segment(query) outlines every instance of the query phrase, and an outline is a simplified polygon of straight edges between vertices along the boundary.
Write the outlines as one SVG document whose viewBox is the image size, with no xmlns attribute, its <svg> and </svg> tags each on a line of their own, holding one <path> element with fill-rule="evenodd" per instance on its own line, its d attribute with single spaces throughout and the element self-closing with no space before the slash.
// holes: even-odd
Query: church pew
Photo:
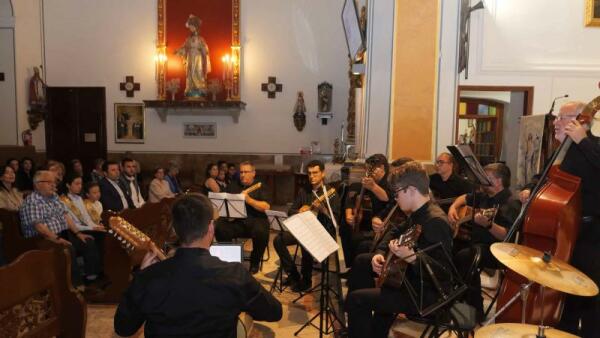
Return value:
<svg viewBox="0 0 600 338">
<path fill-rule="evenodd" d="M 131 279 L 131 273 L 141 262 L 146 252 L 136 251 L 129 253 L 124 249 L 117 239 L 110 235 L 107 235 L 104 242 L 104 274 L 110 283 L 103 292 L 95 296 L 91 301 L 101 303 L 119 303 L 123 293 L 129 284 Z M 156 243 L 158 247 L 163 247 L 166 242 L 172 239 L 171 216 L 170 208 L 174 200 L 173 198 L 162 199 L 159 203 L 146 203 L 142 208 L 134 209 L 127 209 L 117 213 L 109 211 L 102 214 L 103 224 L 108 225 L 108 221 L 111 216 L 120 216 L 146 234 Z"/>
<path fill-rule="evenodd" d="M 2 230 L 2 250 L 7 264 L 14 260 L 22 254 L 28 251 L 48 247 L 48 241 L 40 237 L 26 238 L 22 234 L 19 215 L 17 211 L 8 210 L 4 209 L 0 209 L 0 222 Z"/>
<path fill-rule="evenodd" d="M 0 301 L 0 337 L 64 337 L 73 338 L 85 336 L 87 310 L 85 300 L 72 288 L 69 250 L 62 247 L 46 250 L 32 250 L 25 253 L 8 265 L 0 269 Z"/>
</svg>

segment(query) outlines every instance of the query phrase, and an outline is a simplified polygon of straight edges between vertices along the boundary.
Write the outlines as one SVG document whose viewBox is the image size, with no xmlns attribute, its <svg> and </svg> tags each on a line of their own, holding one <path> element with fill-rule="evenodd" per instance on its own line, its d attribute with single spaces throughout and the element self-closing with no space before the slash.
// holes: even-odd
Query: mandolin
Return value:
<svg viewBox="0 0 600 338">
<path fill-rule="evenodd" d="M 255 184 L 242 191 L 241 193 L 246 194 L 246 195 L 252 193 L 252 192 L 257 190 L 262 187 L 262 183 L 260 182 L 259 182 Z"/>
<path fill-rule="evenodd" d="M 397 256 L 390 250 L 389 250 L 381 273 L 376 282 L 376 286 L 379 287 L 386 286 L 396 288 L 400 288 L 403 282 L 406 269 L 409 263 L 408 263 L 403 259 Z M 401 246 L 414 247 L 421 234 L 422 228 L 420 224 L 418 224 L 411 227 L 398 238 L 398 245 Z"/>
<path fill-rule="evenodd" d="M 337 193 L 336 192 L 335 188 L 330 188 L 330 189 L 325 192 L 325 193 L 314 200 L 313 201 L 310 206 L 310 211 L 312 211 L 316 216 L 319 212 L 323 207 L 322 202 L 326 199 L 324 198 L 329 198 L 335 195 Z"/>
<path fill-rule="evenodd" d="M 162 261 L 167 258 L 164 252 L 144 233 L 121 217 L 117 216 L 114 216 L 109 218 L 109 228 L 108 233 L 112 235 L 120 242 L 124 249 L 130 252 L 136 250 L 149 250 L 153 251 L 157 254 L 157 258 Z"/>
</svg>

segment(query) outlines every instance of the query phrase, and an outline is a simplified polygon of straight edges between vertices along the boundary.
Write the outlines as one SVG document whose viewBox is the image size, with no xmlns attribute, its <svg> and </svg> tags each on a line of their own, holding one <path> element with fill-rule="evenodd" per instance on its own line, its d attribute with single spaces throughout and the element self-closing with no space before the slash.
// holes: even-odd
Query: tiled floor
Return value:
<svg viewBox="0 0 600 338">
<path fill-rule="evenodd" d="M 283 303 L 283 317 L 281 321 L 273 323 L 261 322 L 255 322 L 251 331 L 249 337 L 254 338 L 281 337 L 294 337 L 294 333 L 308 320 L 319 312 L 319 292 L 308 294 L 295 304 L 291 302 L 299 295 L 286 290 L 282 293 L 275 291 L 274 295 Z M 112 305 L 96 305 L 88 304 L 87 337 L 93 338 L 118 337 L 113 331 L 113 318 L 116 306 Z M 400 338 L 411 337 L 419 337 L 424 328 L 423 325 L 403 319 L 398 319 L 390 332 L 390 337 Z M 255 276 L 268 291 L 275 276 L 278 264 L 278 258 L 270 241 L 270 259 L 264 263 L 262 271 Z M 318 337 L 318 329 L 309 326 L 299 333 L 296 337 Z M 320 271 L 315 271 L 313 278 L 313 285 L 320 281 Z M 141 330 L 133 337 L 143 337 Z M 318 318 L 313 323 L 319 324 Z"/>
</svg>

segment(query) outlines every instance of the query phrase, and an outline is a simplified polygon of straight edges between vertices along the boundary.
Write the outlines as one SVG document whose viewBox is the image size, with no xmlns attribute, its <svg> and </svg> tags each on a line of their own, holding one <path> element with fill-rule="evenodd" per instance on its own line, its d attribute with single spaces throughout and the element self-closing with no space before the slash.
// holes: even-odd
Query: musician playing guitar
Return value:
<svg viewBox="0 0 600 338">
<path fill-rule="evenodd" d="M 222 242 L 231 242 L 233 238 L 244 237 L 250 237 L 253 242 L 253 248 L 250 259 L 250 271 L 254 274 L 258 272 L 260 261 L 268 244 L 269 236 L 269 224 L 265 211 L 270 209 L 270 205 L 266 200 L 264 183 L 261 189 L 255 190 L 249 193 L 243 192 L 258 182 L 254 179 L 256 174 L 254 166 L 250 161 L 240 163 L 239 171 L 240 175 L 239 181 L 233 181 L 226 187 L 226 192 L 236 194 L 242 193 L 245 194 L 245 199 L 247 218 L 230 220 L 223 218 L 217 219 L 215 233 L 217 241 Z"/>
<path fill-rule="evenodd" d="M 294 214 L 310 210 L 317 213 L 317 218 L 324 226 L 327 231 L 334 237 L 336 231 L 325 199 L 323 190 L 325 174 L 323 161 L 313 160 L 308 163 L 307 168 L 308 176 L 310 185 L 303 187 L 299 190 L 295 200 L 288 212 L 290 216 Z M 301 270 L 301 277 L 298 272 L 295 263 L 289 253 L 287 246 L 290 245 L 298 244 L 297 240 L 287 231 L 282 231 L 273 239 L 273 245 L 280 258 L 280 262 L 283 270 L 287 273 L 288 277 L 283 283 L 291 286 L 293 291 L 298 292 L 308 290 L 312 285 L 312 277 L 313 259 L 310 253 L 302 247 L 301 250 L 302 257 Z M 333 194 L 327 196 L 337 222 L 339 218 L 340 202 L 337 194 Z M 330 187 L 325 186 L 325 191 L 330 191 Z"/>
<path fill-rule="evenodd" d="M 455 241 L 455 257 L 458 270 L 463 273 L 470 268 L 473 258 L 474 251 L 471 247 L 476 246 L 481 247 L 481 254 L 480 267 L 498 269 L 498 262 L 490 252 L 490 245 L 503 240 L 509 227 L 513 224 L 520 210 L 520 202 L 513 198 L 509 188 L 511 175 L 510 170 L 507 166 L 501 163 L 493 163 L 485 166 L 484 169 L 492 185 L 482 187 L 483 192 L 471 193 L 458 197 L 450 207 L 448 214 L 449 221 L 453 223 L 459 221 L 458 209 L 465 206 L 469 206 L 478 209 L 498 208 L 493 219 L 483 215 L 481 212 L 475 211 L 471 225 L 470 240 L 465 241 L 459 240 Z M 466 301 L 476 309 L 479 321 L 483 320 L 483 299 L 481 295 L 481 284 L 480 275 L 476 273 L 472 281 L 465 281 L 471 285 L 466 294 Z"/>
<path fill-rule="evenodd" d="M 452 202 L 451 199 L 471 192 L 473 188 L 470 182 L 463 178 L 462 178 L 455 173 L 456 165 L 453 157 L 450 153 L 443 152 L 436 157 L 435 165 L 436 173 L 429 176 L 430 180 L 430 188 L 437 201 L 447 201 L 444 203 L 439 203 L 441 208 L 447 213 Z"/>
<path fill-rule="evenodd" d="M 398 245 L 396 240 L 401 234 L 397 231 L 390 231 L 378 248 L 377 252 L 359 255 L 354 264 L 349 282 L 349 289 L 346 304 L 349 322 L 348 331 L 350 337 L 386 337 L 397 313 L 416 314 L 418 310 L 410 297 L 406 287 L 394 288 L 384 285 L 379 288 L 375 287 L 374 277 L 380 274 L 385 263 L 384 252 L 388 249 L 408 263 L 405 283 L 420 285 L 421 277 L 423 281 L 423 288 L 417 286 L 418 297 L 422 296 L 425 307 L 437 301 L 437 292 L 431 279 L 427 274 L 420 275 L 418 265 L 420 258 L 414 252 L 440 242 L 449 253 L 452 245 L 450 227 L 445 214 L 439 207 L 430 201 L 429 192 L 429 177 L 420 163 L 412 161 L 401 166 L 390 178 L 390 183 L 395 192 L 395 199 L 402 211 L 408 215 L 407 228 L 418 225 L 422 228 L 414 248 Z M 440 246 L 427 253 L 432 258 L 441 261 L 444 254 Z"/>
<path fill-rule="evenodd" d="M 210 254 L 209 249 L 214 237 L 213 207 L 208 198 L 202 195 L 187 194 L 178 198 L 174 203 L 172 209 L 172 223 L 181 243 L 174 256 L 161 262 L 156 262 L 157 256 L 156 251 L 149 251 L 142 262 L 141 271 L 135 274 L 118 307 L 114 319 L 114 331 L 121 336 L 132 336 L 145 323 L 144 334 L 149 337 L 234 337 L 236 333 L 236 320 L 240 312 L 248 312 L 255 320 L 278 321 L 282 316 L 282 306 L 240 263 L 224 262 Z"/>
<path fill-rule="evenodd" d="M 373 233 L 371 229 L 372 223 L 372 217 L 378 215 L 386 208 L 388 201 L 391 201 L 387 180 L 389 165 L 386 157 L 382 154 L 374 154 L 366 159 L 367 170 L 371 174 L 362 178 L 361 182 L 354 183 L 349 186 L 344 208 L 345 208 L 345 221 L 348 226 L 341 229 L 340 234 L 344 248 L 345 257 L 347 262 L 351 263 L 358 253 L 368 251 L 370 241 L 373 237 Z M 361 215 L 356 215 L 355 212 L 357 201 L 361 197 L 364 201 L 370 201 L 371 210 L 362 210 Z M 361 196 L 361 189 L 363 193 Z"/>
</svg>

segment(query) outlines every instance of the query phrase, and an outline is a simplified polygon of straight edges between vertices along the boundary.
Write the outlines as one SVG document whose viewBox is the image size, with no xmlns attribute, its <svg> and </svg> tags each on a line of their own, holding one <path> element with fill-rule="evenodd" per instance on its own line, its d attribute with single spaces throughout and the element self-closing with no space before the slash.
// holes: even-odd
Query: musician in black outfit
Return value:
<svg viewBox="0 0 600 338">
<path fill-rule="evenodd" d="M 456 164 L 453 156 L 450 153 L 444 152 L 439 154 L 435 163 L 436 173 L 429 176 L 430 180 L 430 188 L 437 201 L 446 200 L 472 192 L 473 188 L 471 183 L 467 180 L 459 176 L 455 172 Z M 446 212 L 447 212 L 453 200 L 445 203 L 439 203 L 441 208 Z"/>
<path fill-rule="evenodd" d="M 297 240 L 288 231 L 282 231 L 274 238 L 273 243 L 274 247 L 280 258 L 280 263 L 283 270 L 288 274 L 288 279 L 284 281 L 284 285 L 291 285 L 293 291 L 297 292 L 304 291 L 311 288 L 312 284 L 312 279 L 313 259 L 310 253 L 302 247 L 301 252 L 302 257 L 301 270 L 301 277 L 291 256 L 287 248 L 288 245 L 298 244 Z M 317 199 L 317 194 L 320 198 L 324 193 L 323 186 L 327 191 L 331 188 L 324 185 L 325 174 L 323 161 L 313 160 L 307 166 L 309 185 L 300 189 L 293 204 L 288 212 L 289 216 L 302 212 L 310 210 L 313 202 Z M 333 221 L 330 215 L 327 201 L 323 200 L 322 203 L 318 203 L 313 210 L 318 213 L 317 218 L 324 226 L 327 231 L 335 238 L 336 229 Z M 340 202 L 337 192 L 335 195 L 329 197 L 329 204 L 333 212 L 333 216 L 336 220 L 336 225 L 339 218 Z"/>
<path fill-rule="evenodd" d="M 237 318 L 241 312 L 248 312 L 255 320 L 278 321 L 282 316 L 282 304 L 270 294 L 243 268 L 242 264 L 225 262 L 209 254 L 209 248 L 214 237 L 213 208 L 207 197 L 200 195 L 183 195 L 174 202 L 172 209 L 172 218 L 173 226 L 182 244 L 173 257 L 161 262 L 156 263 L 156 253 L 151 251 L 145 256 L 141 266 L 141 271 L 135 274 L 134 278 L 119 304 L 114 319 L 114 331 L 121 336 L 131 336 L 145 323 L 144 334 L 148 337 L 235 337 Z"/>
<path fill-rule="evenodd" d="M 250 237 L 252 240 L 253 248 L 250 259 L 250 271 L 254 274 L 258 272 L 260 261 L 268 244 L 269 236 L 269 224 L 265 211 L 270 209 L 270 205 L 266 200 L 266 196 L 265 191 L 267 191 L 263 183 L 261 188 L 247 194 L 245 194 L 245 202 L 247 218 L 243 219 L 234 219 L 220 218 L 216 223 L 215 233 L 217 241 L 222 242 L 231 242 L 234 238 L 243 237 Z M 240 164 L 240 180 L 231 182 L 226 188 L 226 192 L 234 194 L 239 194 L 259 182 L 254 179 L 256 174 L 254 165 L 251 162 L 247 161 Z"/>
<path fill-rule="evenodd" d="M 512 225 L 519 214 L 521 205 L 518 199 L 513 198 L 509 188 L 511 175 L 509 167 L 502 163 L 494 163 L 485 165 L 484 169 L 492 185 L 482 187 L 483 192 L 465 194 L 457 198 L 450 207 L 448 214 L 450 222 L 455 223 L 459 220 L 458 209 L 467 205 L 475 209 L 472 221 L 467 222 L 470 227 L 470 239 L 455 241 L 455 258 L 458 270 L 463 274 L 470 269 L 473 259 L 474 252 L 473 247 L 477 245 L 481 250 L 481 256 L 480 267 L 496 269 L 499 265 L 495 257 L 491 254 L 490 249 L 491 244 L 501 241 L 505 238 L 508 230 Z M 480 275 L 476 273 L 470 283 L 470 287 L 466 294 L 466 302 L 476 308 L 479 321 L 483 320 L 483 299 L 481 295 L 481 282 Z M 488 209 L 497 208 L 496 212 L 486 216 L 479 209 Z"/>
<path fill-rule="evenodd" d="M 371 172 L 370 176 L 362 178 L 361 182 L 352 183 L 349 187 L 344 206 L 346 226 L 342 228 L 340 234 L 343 244 L 345 257 L 347 262 L 352 262 L 355 256 L 361 252 L 367 252 L 370 245 L 370 241 L 373 239 L 372 222 L 373 216 L 379 215 L 386 207 L 390 198 L 389 188 L 387 180 L 389 165 L 386 157 L 382 154 L 374 154 L 366 159 L 367 170 Z M 354 215 L 354 209 L 361 190 L 364 186 L 364 191 L 363 198 L 365 201 L 363 205 L 370 202 L 371 206 L 370 210 L 363 209 L 363 216 L 360 224 L 356 224 L 357 215 Z M 359 227 L 359 231 L 356 231 L 355 227 Z"/>
<path fill-rule="evenodd" d="M 422 230 L 414 249 L 406 246 L 400 246 L 396 240 L 400 235 L 399 231 L 392 231 L 383 240 L 375 254 L 363 254 L 357 257 L 350 280 L 346 306 L 349 323 L 348 330 L 350 337 L 386 337 L 397 313 L 417 314 L 419 309 L 409 294 L 406 284 L 396 288 L 387 287 L 375 288 L 373 277 L 381 273 L 385 260 L 384 252 L 388 249 L 397 256 L 409 263 L 407 270 L 405 283 L 410 284 L 417 293 L 416 298 L 423 297 L 423 305 L 428 306 L 438 301 L 439 294 L 429 274 L 420 274 L 423 263 L 432 261 L 428 257 L 439 262 L 447 261 L 442 248 L 450 253 L 452 242 L 450 227 L 445 214 L 439 207 L 430 201 L 429 192 L 429 179 L 425 170 L 418 162 L 412 161 L 401 166 L 397 172 L 391 175 L 390 182 L 395 192 L 395 199 L 402 211 L 409 215 L 407 227 L 419 224 Z M 432 268 L 443 288 L 448 286 L 448 271 L 439 268 L 434 264 Z M 443 244 L 422 255 L 414 255 L 414 253 L 437 243 Z M 421 290 L 421 279 L 423 283 Z"/>
<path fill-rule="evenodd" d="M 568 135 L 575 143 L 570 146 L 560 166 L 561 170 L 581 178 L 582 213 L 583 217 L 580 224 L 578 237 L 570 263 L 591 278 L 596 284 L 600 285 L 600 168 L 600 138 L 594 136 L 575 119 L 584 109 L 585 104 L 581 102 L 568 102 L 562 106 L 557 117 L 554 122 L 555 134 L 555 139 L 562 143 Z M 582 297 L 567 295 L 559 329 L 584 337 L 597 337 L 600 330 L 600 296 L 588 297 Z M 582 326 L 579 331 L 579 322 Z"/>
</svg>

